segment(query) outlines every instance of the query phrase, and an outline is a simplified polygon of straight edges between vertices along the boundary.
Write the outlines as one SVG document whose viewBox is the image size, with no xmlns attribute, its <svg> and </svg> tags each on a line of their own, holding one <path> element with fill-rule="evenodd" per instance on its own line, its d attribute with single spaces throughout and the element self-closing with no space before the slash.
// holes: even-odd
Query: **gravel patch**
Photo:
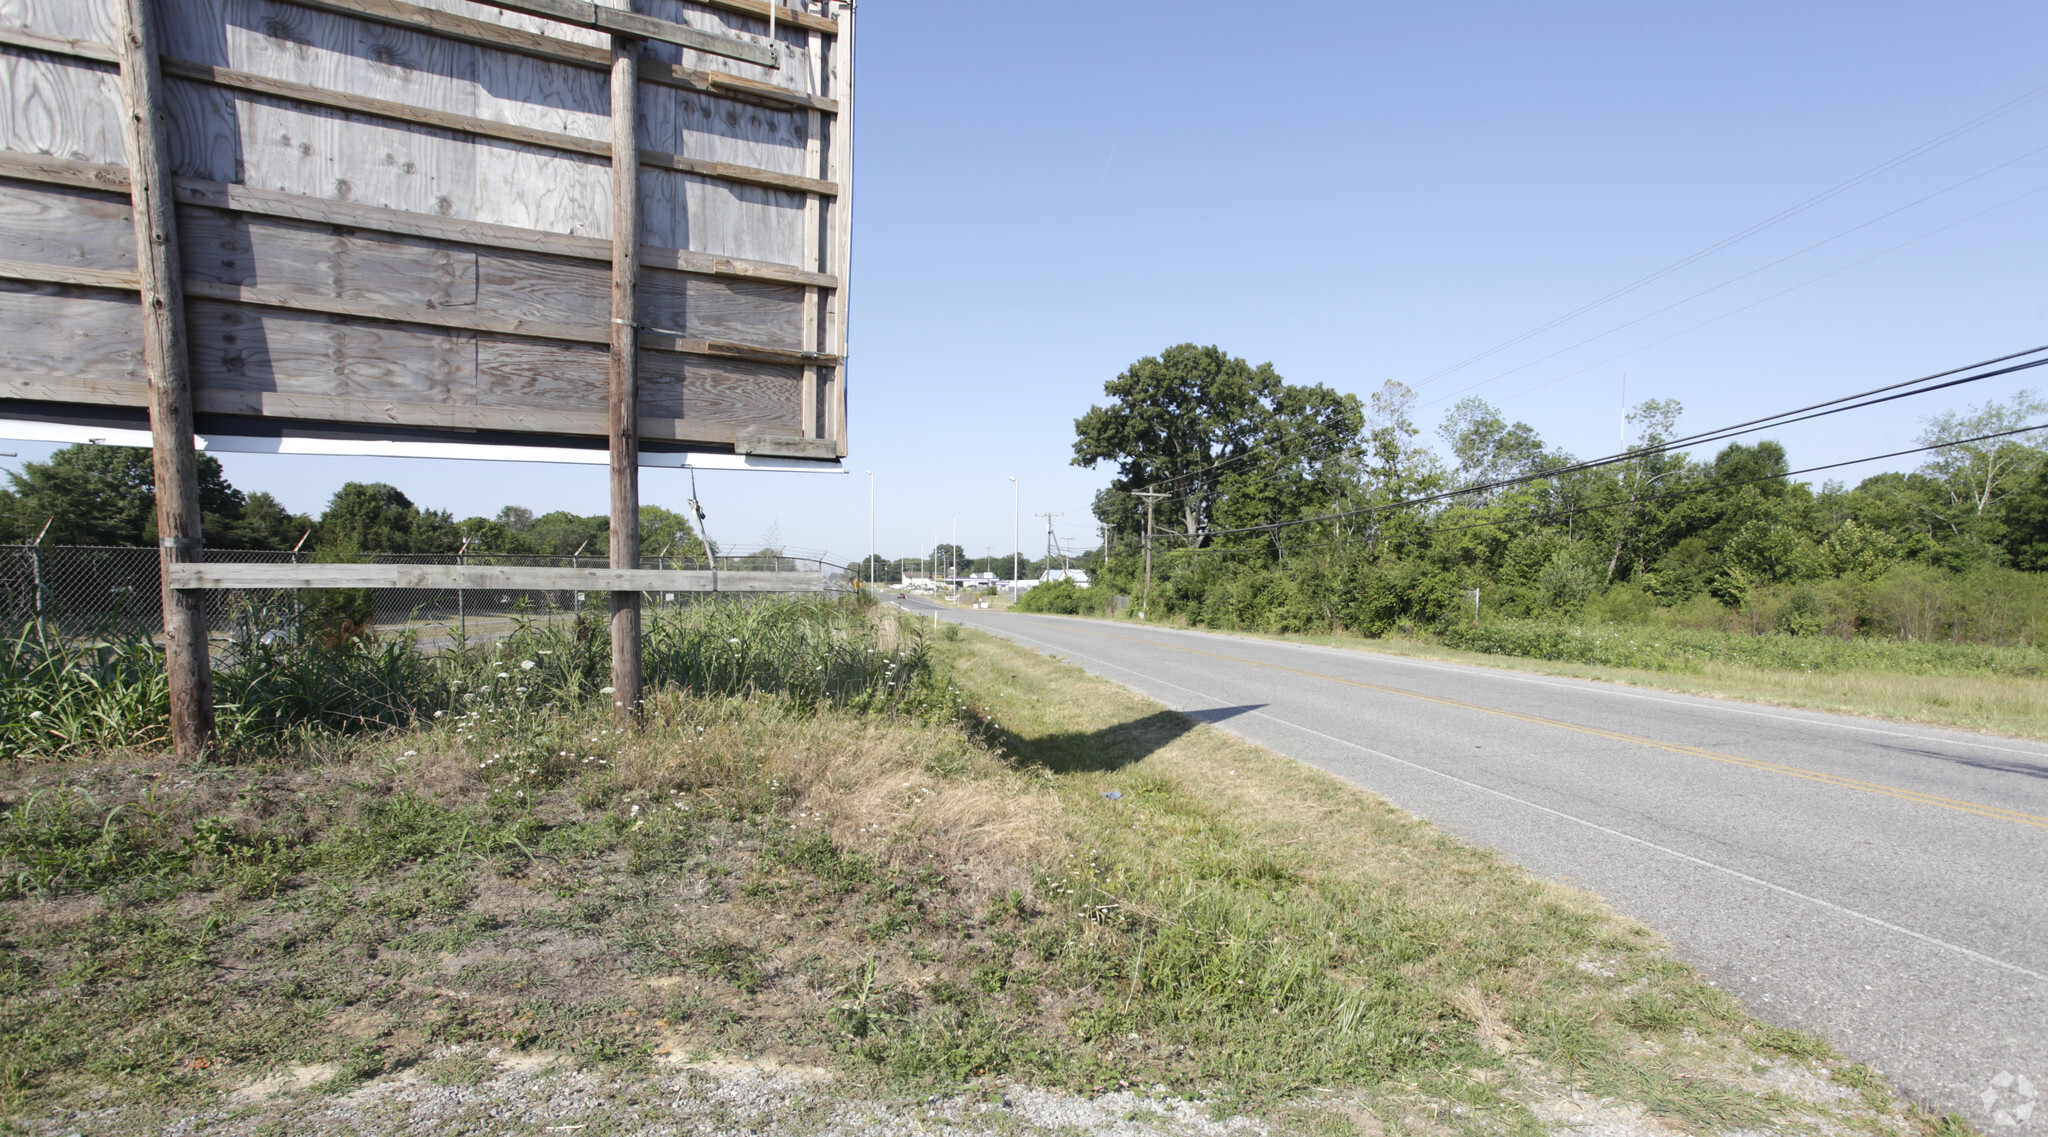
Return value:
<svg viewBox="0 0 2048 1137">
<path fill-rule="evenodd" d="M 491 1075 L 467 1085 L 438 1083 L 411 1071 L 373 1080 L 345 1093 L 320 1093 L 308 1083 L 318 1071 L 298 1071 L 253 1082 L 213 1106 L 180 1116 L 132 1109 L 76 1112 L 22 1122 L 29 1133 L 59 1137 L 147 1132 L 168 1137 L 337 1137 L 366 1134 L 457 1136 L 564 1134 L 568 1137 L 783 1135 L 810 1137 L 918 1137 L 953 1134 L 1084 1134 L 1108 1137 L 1267 1137 L 1275 1131 L 1269 1123 L 1241 1116 L 1216 1119 L 1210 1102 L 1126 1091 L 1090 1097 L 1012 1086 L 932 1097 L 878 1097 L 837 1085 L 827 1070 L 731 1060 L 701 1062 L 642 1077 L 620 1078 L 615 1072 L 571 1070 L 531 1055 L 493 1056 Z"/>
</svg>

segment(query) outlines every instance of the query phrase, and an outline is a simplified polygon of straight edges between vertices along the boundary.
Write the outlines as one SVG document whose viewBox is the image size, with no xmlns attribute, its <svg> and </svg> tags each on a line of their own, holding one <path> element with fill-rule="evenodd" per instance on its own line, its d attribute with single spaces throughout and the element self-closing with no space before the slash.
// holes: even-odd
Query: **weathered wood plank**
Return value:
<svg viewBox="0 0 2048 1137">
<path fill-rule="evenodd" d="M 214 719 L 206 619 L 201 596 L 170 584 L 168 571 L 173 565 L 201 560 L 203 537 L 185 307 L 174 181 L 166 124 L 165 80 L 160 71 L 162 16 L 159 0 L 120 0 L 120 85 L 124 149 L 130 164 L 131 217 L 134 224 L 144 361 L 149 385 L 148 407 L 159 552 L 169 718 L 175 751 L 186 762 L 203 760 L 214 743 Z"/>
<path fill-rule="evenodd" d="M 609 157 L 612 148 L 607 141 L 555 128 L 573 125 L 589 130 L 576 111 L 526 99 L 499 99 L 494 102 L 499 118 L 427 107 L 171 57 L 163 62 L 166 74 L 219 87 L 363 115 L 592 157 Z M 840 192 L 835 183 L 790 172 L 656 150 L 642 150 L 637 159 L 648 168 L 680 171 L 723 181 L 828 195 Z M 800 149 L 781 159 L 773 146 L 757 145 L 746 150 L 751 155 L 800 166 L 802 157 Z M 772 123 L 769 113 L 757 110 L 747 115 L 730 112 L 721 119 L 730 123 Z M 242 132 L 280 140 L 294 132 L 287 127 Z M 524 110 L 524 116 L 550 122 L 549 128 L 505 120 Z M 708 121 L 713 111 L 692 100 L 686 107 L 700 120 Z M 507 89 L 534 90 L 534 83 L 506 82 Z M 304 157 L 313 157 L 309 142 L 295 143 Z M 721 137 L 706 130 L 682 140 Z M 495 59 L 517 62 L 518 57 L 499 54 Z"/>
<path fill-rule="evenodd" d="M 0 7 L 0 45 L 32 51 L 105 63 L 118 63 L 119 55 L 109 42 L 93 38 L 47 34 L 20 26 L 10 14 Z"/>
<path fill-rule="evenodd" d="M 680 329 L 688 336 L 801 352 L 808 349 L 802 338 L 803 290 L 780 284 L 740 280 L 710 278 L 649 271 L 643 277 L 643 287 L 655 297 L 648 302 L 648 314 L 643 323 L 652 328 Z M 670 297 L 678 285 L 683 291 L 683 317 L 679 322 L 668 317 Z"/>
<path fill-rule="evenodd" d="M 20 182 L 0 180 L 0 258 L 46 265 L 105 270 L 134 269 L 135 247 L 130 205 L 125 196 L 52 185 L 34 186 Z"/>
<path fill-rule="evenodd" d="M 28 31 L 55 38 L 84 40 L 107 44 L 115 43 L 119 37 L 119 25 L 116 6 L 111 0 L 4 0 L 0 5 L 0 20 Z"/>
<path fill-rule="evenodd" d="M 641 10 L 716 32 L 724 40 L 746 42 L 775 62 L 729 56 L 723 59 L 689 45 L 658 42 L 648 44 L 645 52 L 681 68 L 704 70 L 716 68 L 743 80 L 813 95 L 807 88 L 809 68 L 806 60 L 809 31 L 778 19 L 771 41 L 767 19 L 681 0 L 634 0 Z"/>
<path fill-rule="evenodd" d="M 118 72 L 105 63 L 35 52 L 0 49 L 0 106 L 8 109 L 0 118 L 0 148 L 96 163 L 122 163 L 126 161 Z"/>
<path fill-rule="evenodd" d="M 828 11 L 837 10 L 841 29 L 838 38 L 828 45 L 826 93 L 843 103 L 846 112 L 829 122 L 825 166 L 818 174 L 826 179 L 848 183 L 848 191 L 829 202 L 821 202 L 829 243 L 827 258 L 818 267 L 821 272 L 831 273 L 843 283 L 824 297 L 823 349 L 836 356 L 844 356 L 846 348 L 846 317 L 848 298 L 844 283 L 850 271 L 853 150 L 852 119 L 854 97 L 851 66 L 855 36 L 855 10 L 852 4 L 827 0 Z M 825 407 L 824 435 L 835 441 L 839 456 L 848 453 L 847 385 L 845 367 L 834 368 L 823 396 Z"/>
<path fill-rule="evenodd" d="M 610 98 L 614 243 L 609 282 L 608 419 L 609 560 L 614 569 L 640 569 L 640 438 L 638 421 L 640 357 L 638 338 L 641 223 L 638 165 L 626 160 L 638 150 L 639 119 L 636 41 L 623 35 L 613 37 Z M 612 696 L 617 719 L 629 724 L 638 721 L 642 708 L 642 644 L 641 597 L 638 591 L 615 590 L 609 595 Z"/>
<path fill-rule="evenodd" d="M 838 24 L 827 18 L 787 5 L 775 3 L 775 17 L 779 23 L 831 35 L 838 33 Z M 770 15 L 770 0 L 702 0 L 705 7 L 724 10 L 754 17 L 765 21 Z"/>
<path fill-rule="evenodd" d="M 816 165 L 808 161 L 808 146 L 812 133 L 810 119 L 819 112 L 806 108 L 783 110 L 753 106 L 699 92 L 673 91 L 675 135 L 648 146 L 702 159 L 757 169 L 778 171 L 831 185 L 817 176 Z"/>
<path fill-rule="evenodd" d="M 41 377 L 59 381 L 74 375 L 94 380 L 125 379 L 139 383 L 144 379 L 140 309 L 131 279 L 129 292 L 90 291 L 64 285 L 0 279 L 0 371 L 16 377 Z M 140 397 L 132 405 L 145 405 Z"/>
<path fill-rule="evenodd" d="M 591 3 L 587 0 L 480 0 L 493 6 L 542 17 L 562 23 L 659 41 L 703 53 L 749 62 L 769 68 L 777 66 L 777 54 L 763 46 L 740 38 L 715 34 L 670 21 Z"/>
<path fill-rule="evenodd" d="M 583 236 L 547 232 L 428 213 L 419 213 L 193 178 L 179 180 L 179 198 L 182 203 L 366 229 L 397 235 L 438 238 L 487 247 L 552 254 L 581 260 L 609 262 L 610 241 Z M 650 244 L 642 247 L 643 264 L 677 271 L 708 276 L 835 288 L 839 282 L 829 273 L 806 272 L 791 265 L 702 253 Z M 126 191 L 127 175 L 121 166 L 71 161 L 41 155 L 0 152 L 0 178 Z"/>
<path fill-rule="evenodd" d="M 192 211 L 196 218 L 191 272 L 183 284 L 187 295 L 302 312 L 590 344 L 609 343 L 610 324 L 590 317 L 603 293 L 592 289 L 551 293 L 547 285 L 563 280 L 510 269 L 490 273 L 519 290 L 492 288 L 490 300 L 479 303 L 474 259 L 426 246 L 427 256 L 404 256 L 402 248 L 346 233 L 301 233 L 296 241 L 270 242 L 260 256 L 251 253 L 262 226 L 245 230 L 218 222 L 211 211 Z M 652 326 L 637 339 L 640 348 L 720 358 L 806 365 L 834 365 L 836 357 L 770 345 L 685 334 Z M 0 279 L 131 290 L 139 285 L 135 272 L 0 259 Z M 577 300 L 559 309 L 582 320 L 555 322 L 518 311 L 518 301 L 541 302 L 550 295 Z M 527 266 L 546 264 L 541 258 L 527 258 Z M 673 315 L 689 316 L 679 305 Z M 600 277 L 585 270 L 576 276 Z"/>
<path fill-rule="evenodd" d="M 132 291 L 139 288 L 139 277 L 133 269 L 101 269 L 11 260 L 0 260 L 0 279 L 28 282 L 36 282 Z"/>
<path fill-rule="evenodd" d="M 687 356 L 651 356 L 643 361 L 642 408 L 645 414 L 776 429 L 795 436 L 802 429 L 798 398 L 801 382 L 799 366 L 709 359 Z"/>
<path fill-rule="evenodd" d="M 397 588 L 426 590 L 451 589 L 541 591 L 713 592 L 713 575 L 710 571 L 682 570 L 466 565 L 284 564 L 209 562 L 174 567 L 172 587 L 197 589 Z M 722 571 L 716 574 L 717 592 L 809 592 L 823 589 L 822 574 L 813 572 Z"/>
<path fill-rule="evenodd" d="M 588 70 L 608 69 L 606 49 L 396 0 L 278 0 L 296 7 L 357 17 L 393 26 L 430 31 L 441 37 L 479 46 L 552 60 Z M 752 103 L 838 112 L 837 100 L 784 86 L 719 71 L 691 69 L 643 51 L 641 80 Z M 10 27 L 0 26 L 0 42 L 16 42 L 21 46 L 90 59 L 110 59 L 113 50 L 104 36 L 84 33 L 65 34 L 23 27 L 9 19 Z"/>
<path fill-rule="evenodd" d="M 242 306 L 195 298 L 189 309 L 193 371 L 202 390 L 242 390 L 412 404 L 475 405 L 477 385 L 475 333 L 458 330 L 431 330 L 307 313 Z"/>
<path fill-rule="evenodd" d="M 476 249 L 434 241 L 287 221 L 187 205 L 179 212 L 186 252 L 187 281 L 287 295 L 435 314 L 484 315 L 517 322 L 517 315 L 482 309 L 478 303 L 478 254 Z"/>
</svg>

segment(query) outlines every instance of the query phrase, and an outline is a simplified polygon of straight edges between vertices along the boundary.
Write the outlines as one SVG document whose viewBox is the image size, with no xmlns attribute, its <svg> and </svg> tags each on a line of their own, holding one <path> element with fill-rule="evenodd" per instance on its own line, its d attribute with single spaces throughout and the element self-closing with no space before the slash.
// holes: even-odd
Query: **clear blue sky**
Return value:
<svg viewBox="0 0 2048 1137">
<path fill-rule="evenodd" d="M 775 523 L 786 541 L 855 558 L 868 551 L 868 478 L 877 470 L 881 552 L 915 556 L 957 524 L 969 552 L 1011 549 L 1011 474 L 1021 476 L 1026 550 L 1043 547 L 1035 512 L 1062 511 L 1069 538 L 1089 529 L 1089 500 L 1109 475 L 1068 466 L 1073 422 L 1125 364 L 1177 342 L 1214 343 L 1299 381 L 1366 393 L 1388 378 L 1412 383 L 1723 239 L 2048 82 L 2048 8 L 2023 3 L 1281 5 L 1051 2 L 1029 5 L 870 0 L 861 8 L 849 476 L 699 474 L 716 538 L 754 543 Z M 2045 151 L 1645 322 L 1476 388 L 1554 443 L 1586 456 L 1614 449 L 1623 373 L 1631 399 L 1676 397 L 1696 429 L 2048 341 L 2042 253 L 2048 190 L 1853 267 L 1844 266 L 2048 184 Z M 1433 401 L 1720 283 L 2048 144 L 2045 97 L 1598 311 L 1420 388 Z M 487 515 L 506 503 L 598 513 L 606 506 L 602 468 L 226 455 L 232 481 L 315 513 L 343 480 L 391 480 L 424 505 Z M 1922 415 L 2008 394 L 2025 381 L 2001 381 L 1780 433 L 1800 466 L 1910 445 Z M 1609 358 L 1838 268 L 1841 273 L 1619 360 Z M 674 506 L 688 495 L 687 475 L 655 469 L 643 481 L 647 501 Z"/>
</svg>

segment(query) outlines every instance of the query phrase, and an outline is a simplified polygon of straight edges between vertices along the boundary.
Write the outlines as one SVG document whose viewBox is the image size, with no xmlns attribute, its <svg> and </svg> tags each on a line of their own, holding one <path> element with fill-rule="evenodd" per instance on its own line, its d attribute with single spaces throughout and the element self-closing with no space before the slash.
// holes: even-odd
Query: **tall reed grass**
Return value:
<svg viewBox="0 0 2048 1137">
<path fill-rule="evenodd" d="M 611 702 L 608 625 L 588 615 L 569 627 L 523 624 L 507 637 L 427 650 L 410 634 L 331 646 L 314 643 L 248 645 L 215 659 L 215 701 L 221 744 L 226 753 L 271 749 L 305 733 L 345 733 L 402 728 L 434 717 L 500 705 L 535 715 Z M 855 602 L 823 599 L 708 602 L 661 610 L 651 618 L 644 641 L 644 672 L 649 691 L 676 689 L 704 695 L 767 695 L 807 709 L 828 705 L 864 711 L 913 710 L 933 704 L 930 659 L 920 635 Z M 73 641 L 36 622 L 0 645 L 0 760 L 59 756 L 112 748 L 158 749 L 169 743 L 168 688 L 161 649 L 144 638 Z"/>
</svg>

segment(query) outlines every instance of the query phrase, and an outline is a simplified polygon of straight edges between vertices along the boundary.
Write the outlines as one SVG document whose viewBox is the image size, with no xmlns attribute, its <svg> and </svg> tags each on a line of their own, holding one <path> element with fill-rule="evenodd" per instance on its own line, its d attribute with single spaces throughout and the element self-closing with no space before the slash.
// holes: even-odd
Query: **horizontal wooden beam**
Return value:
<svg viewBox="0 0 2048 1137">
<path fill-rule="evenodd" d="M 609 70 L 609 49 L 519 30 L 398 0 L 282 0 L 303 8 L 333 12 L 429 33 L 500 50 L 506 50 L 594 70 Z M 644 54 L 639 59 L 641 80 L 755 102 L 817 110 L 830 114 L 839 112 L 837 100 L 720 72 L 691 70 Z M 839 26 L 833 21 L 806 15 L 803 26 L 836 34 Z"/>
<path fill-rule="evenodd" d="M 612 148 L 608 141 L 416 106 L 411 104 L 324 89 L 314 86 L 165 56 L 161 65 L 165 74 L 215 86 L 419 125 L 610 160 Z M 828 196 L 837 196 L 840 186 L 829 181 L 730 163 L 702 160 L 659 151 L 640 150 L 636 157 L 641 166 L 690 173 L 721 180 Z"/>
<path fill-rule="evenodd" d="M 314 313 L 594 345 L 609 344 L 609 327 L 563 324 L 493 316 L 486 312 L 345 300 L 321 293 L 234 285 L 189 278 L 182 285 L 187 296 Z M 835 366 L 841 361 L 835 356 L 726 341 L 690 337 L 649 329 L 638 338 L 642 349 L 704 357 L 809 366 Z M 132 271 L 97 269 L 0 259 L 0 279 L 132 291 L 139 290 L 138 276 Z"/>
<path fill-rule="evenodd" d="M 112 45 L 70 37 L 59 37 L 7 25 L 0 25 L 0 44 L 53 54 L 73 57 L 118 66 L 119 62 L 119 51 Z"/>
<path fill-rule="evenodd" d="M 669 21 L 595 3 L 590 0 L 479 0 L 490 6 L 540 17 L 575 26 L 655 40 L 774 68 L 780 67 L 780 53 L 772 47 L 733 37 L 708 32 Z"/>
<path fill-rule="evenodd" d="M 139 275 L 134 271 L 96 269 L 0 259 L 0 278 L 37 283 L 49 283 L 120 290 L 134 292 L 140 289 Z"/>
<path fill-rule="evenodd" d="M 526 591 L 799 593 L 823 591 L 821 572 L 720 571 L 715 574 L 705 570 L 674 570 L 466 565 L 320 564 L 276 564 L 206 562 L 169 565 L 168 587 L 180 589 L 253 589 L 374 588 L 430 590 Z"/>
<path fill-rule="evenodd" d="M 283 0 L 301 7 L 342 14 L 501 50 L 506 50 L 593 70 L 609 70 L 609 50 L 527 32 L 393 0 Z M 643 54 L 639 61 L 639 77 L 642 81 L 749 102 L 812 110 L 836 116 L 840 108 L 837 100 L 717 71 L 697 71 Z M 112 45 L 70 37 L 61 37 L 0 24 L 0 44 L 108 64 L 118 64 L 118 52 Z"/>
<path fill-rule="evenodd" d="M 708 7 L 733 12 L 765 20 L 770 18 L 770 9 L 774 9 L 774 21 L 780 24 L 801 27 L 835 36 L 841 29 L 836 21 L 776 2 L 772 4 L 767 0 L 699 0 Z"/>
<path fill-rule="evenodd" d="M 176 188 L 180 203 L 303 221 L 609 263 L 611 243 L 607 240 L 370 206 L 246 186 L 180 178 Z M 836 289 L 839 282 L 835 275 L 805 271 L 792 266 L 655 246 L 642 246 L 642 264 L 681 272 Z M 128 181 L 125 167 L 0 150 L 0 176 L 126 194 Z"/>
</svg>

